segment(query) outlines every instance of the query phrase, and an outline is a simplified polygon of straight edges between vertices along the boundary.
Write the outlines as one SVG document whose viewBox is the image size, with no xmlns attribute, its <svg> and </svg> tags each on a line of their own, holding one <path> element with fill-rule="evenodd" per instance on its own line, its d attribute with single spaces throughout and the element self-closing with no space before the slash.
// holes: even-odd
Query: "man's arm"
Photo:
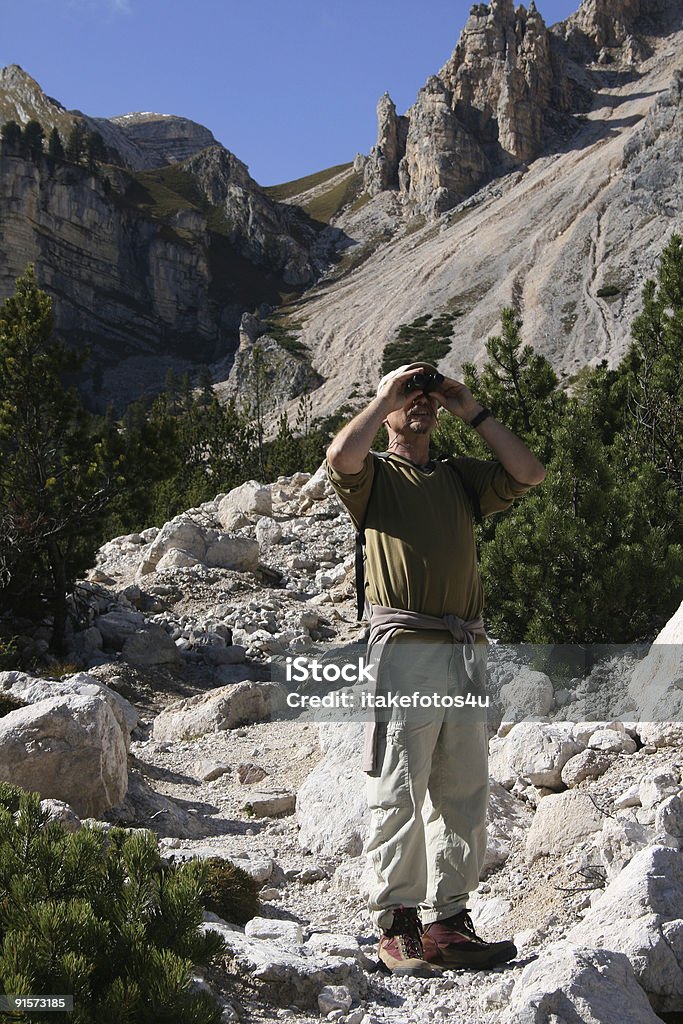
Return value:
<svg viewBox="0 0 683 1024">
<path fill-rule="evenodd" d="M 340 431 L 332 441 L 326 453 L 327 460 L 330 466 L 339 473 L 352 475 L 361 471 L 372 444 L 373 439 L 389 413 L 401 407 L 406 399 L 404 388 L 405 382 L 414 375 L 415 370 L 409 370 L 395 376 L 388 380 L 377 396 Z"/>
<path fill-rule="evenodd" d="M 547 474 L 545 468 L 521 439 L 492 416 L 488 416 L 475 428 L 509 474 L 520 483 L 534 486 L 541 483 Z M 447 377 L 439 389 L 433 392 L 443 407 L 468 423 L 483 409 L 465 385 Z"/>
</svg>

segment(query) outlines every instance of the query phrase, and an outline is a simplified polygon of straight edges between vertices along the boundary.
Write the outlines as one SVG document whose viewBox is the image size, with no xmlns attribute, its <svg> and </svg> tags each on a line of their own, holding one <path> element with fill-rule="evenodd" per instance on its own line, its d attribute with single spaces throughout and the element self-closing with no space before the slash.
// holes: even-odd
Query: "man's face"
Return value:
<svg viewBox="0 0 683 1024">
<path fill-rule="evenodd" d="M 402 408 L 395 410 L 387 416 L 386 421 L 388 428 L 396 434 L 408 435 L 430 434 L 436 425 L 436 414 L 439 404 L 437 399 L 432 395 L 426 395 L 420 391 L 414 391 L 406 395 L 406 400 Z"/>
</svg>

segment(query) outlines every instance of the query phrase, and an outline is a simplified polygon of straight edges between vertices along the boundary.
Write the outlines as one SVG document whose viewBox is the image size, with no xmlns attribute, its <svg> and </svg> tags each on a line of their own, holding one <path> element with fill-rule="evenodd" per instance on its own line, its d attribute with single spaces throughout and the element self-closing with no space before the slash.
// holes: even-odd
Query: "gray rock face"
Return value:
<svg viewBox="0 0 683 1024">
<path fill-rule="evenodd" d="M 60 295 L 55 310 L 57 328 L 76 344 L 87 337 L 97 363 L 103 367 L 102 389 L 117 406 L 153 386 L 160 387 L 165 370 L 231 358 L 237 346 L 239 323 L 245 300 L 240 281 L 251 280 L 249 303 L 273 300 L 272 279 L 295 286 L 311 283 L 316 275 L 310 252 L 316 235 L 295 207 L 274 204 L 249 176 L 245 166 L 220 146 L 211 146 L 180 165 L 189 190 L 194 188 L 202 198 L 193 203 L 178 193 L 177 209 L 167 212 L 157 210 L 153 193 L 156 186 L 113 166 L 94 175 L 84 167 L 29 161 L 3 150 L 0 154 L 0 215 L 4 231 L 0 246 L 0 298 L 10 294 L 28 262 L 35 263 L 38 282 L 51 294 Z"/>
<path fill-rule="evenodd" d="M 377 117 L 378 123 L 377 144 L 371 151 L 369 159 L 364 164 L 364 184 L 366 191 L 373 195 L 385 189 L 397 188 L 399 184 L 399 163 L 405 151 L 408 122 L 408 118 L 397 116 L 395 105 L 387 92 L 380 99 L 377 106 Z"/>
<path fill-rule="evenodd" d="M 125 796 L 128 782 L 126 742 L 120 725 L 107 703 L 97 697 L 83 696 L 63 696 L 44 700 L 12 712 L 0 719 L 0 778 L 47 798 L 51 797 L 68 803 L 79 817 L 97 816 L 120 802 Z"/>
<path fill-rule="evenodd" d="M 655 1011 L 677 1011 L 683 1003 L 683 859 L 679 851 L 663 846 L 651 846 L 640 851 L 609 885 L 597 903 L 586 915 L 583 921 L 570 930 L 567 936 L 568 942 L 600 947 L 626 954 L 634 968 L 637 979 L 647 994 Z"/>
<path fill-rule="evenodd" d="M 552 49 L 552 37 L 535 5 L 514 9 L 513 0 L 494 0 L 489 4 L 475 4 L 452 56 L 437 75 L 430 77 L 405 117 L 399 118 L 387 94 L 378 103 L 378 139 L 364 170 L 366 188 L 373 194 L 382 189 L 399 188 L 403 199 L 425 214 L 441 214 L 471 194 L 491 176 L 537 157 L 561 118 L 571 109 L 574 91 Z"/>
<path fill-rule="evenodd" d="M 651 19 L 660 17 L 675 9 L 677 0 L 606 0 L 583 0 L 578 10 L 556 29 L 564 35 L 577 55 L 585 59 L 593 59 L 607 51 L 630 50 L 629 44 L 635 44 L 637 56 L 641 57 L 647 53 L 647 48 L 637 34 L 651 27 Z M 620 54 L 610 53 L 608 61 L 602 59 L 600 63 L 619 60 Z"/>
<path fill-rule="evenodd" d="M 313 240 L 312 231 L 301 224 L 296 211 L 291 207 L 273 203 L 250 176 L 247 167 L 231 153 L 218 144 L 185 161 L 183 167 L 192 177 L 199 191 L 213 207 L 219 210 L 225 221 L 228 235 L 236 244 L 240 254 L 254 264 L 281 272 L 284 280 L 291 285 L 310 283 L 316 275 L 310 260 L 309 247 Z M 296 223 L 299 229 L 297 233 L 300 238 L 308 239 L 308 245 L 298 241 L 292 229 Z"/>
<path fill-rule="evenodd" d="M 239 402 L 244 396 L 246 390 L 254 391 L 258 379 L 264 413 L 273 413 L 285 402 L 317 388 L 322 382 L 322 378 L 312 368 L 304 350 L 298 353 L 290 351 L 267 333 L 259 334 L 257 341 L 253 341 L 246 332 L 240 330 L 240 346 L 235 354 L 228 378 L 216 388 L 222 397 L 233 397 Z"/>
</svg>

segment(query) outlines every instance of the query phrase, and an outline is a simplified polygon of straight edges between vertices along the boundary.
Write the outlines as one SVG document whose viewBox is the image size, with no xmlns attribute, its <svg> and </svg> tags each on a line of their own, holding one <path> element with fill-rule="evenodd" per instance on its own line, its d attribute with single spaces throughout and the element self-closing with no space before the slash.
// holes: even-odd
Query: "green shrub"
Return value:
<svg viewBox="0 0 683 1024">
<path fill-rule="evenodd" d="M 607 298 L 614 297 L 620 294 L 621 290 L 619 287 L 612 285 L 608 285 L 598 289 L 597 293 L 597 297 L 603 298 Z"/>
<path fill-rule="evenodd" d="M 462 310 L 456 310 L 450 313 L 443 313 L 437 317 L 427 314 L 419 317 L 409 324 L 399 325 L 397 340 L 385 345 L 381 371 L 383 375 L 402 365 L 422 360 L 435 364 L 449 352 L 452 342 L 452 330 L 454 321 L 462 314 Z"/>
<path fill-rule="evenodd" d="M 191 990 L 192 965 L 209 965 L 223 949 L 223 941 L 215 932 L 201 933 L 198 928 L 203 916 L 202 893 L 207 874 L 199 862 L 168 868 L 161 861 L 155 838 L 146 832 L 129 834 L 120 829 L 83 828 L 68 834 L 41 809 L 38 794 L 29 794 L 0 782 L 0 983 L 3 992 L 19 994 L 73 994 L 74 1013 L 10 1018 L 54 1022 L 67 1019 L 73 1024 L 151 1024 L 165 1020 L 185 1024 L 218 1024 L 221 1011 L 209 995 Z"/>
<path fill-rule="evenodd" d="M 250 874 L 230 861 L 219 857 L 212 857 L 204 861 L 207 871 L 207 879 L 204 891 L 204 904 L 206 908 L 229 922 L 242 925 L 258 914 L 259 906 L 259 884 Z"/>
</svg>

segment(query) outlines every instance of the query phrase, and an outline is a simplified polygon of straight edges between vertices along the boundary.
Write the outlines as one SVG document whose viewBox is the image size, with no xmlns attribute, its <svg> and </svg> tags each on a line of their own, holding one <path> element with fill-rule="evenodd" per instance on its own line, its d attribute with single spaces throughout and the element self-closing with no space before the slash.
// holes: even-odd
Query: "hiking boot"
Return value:
<svg viewBox="0 0 683 1024">
<path fill-rule="evenodd" d="M 379 960 L 394 974 L 400 976 L 433 977 L 441 974 L 441 969 L 425 960 L 421 938 L 421 928 L 416 908 L 401 907 L 394 909 L 394 918 L 391 928 L 382 932 L 378 952 Z"/>
<path fill-rule="evenodd" d="M 517 950 L 513 942 L 508 940 L 497 942 L 486 942 L 477 935 L 468 911 L 464 910 L 453 916 L 428 925 L 424 930 L 422 938 L 424 956 L 426 960 L 443 968 L 454 967 L 462 967 L 485 968 L 508 962 L 517 955 Z"/>
</svg>

